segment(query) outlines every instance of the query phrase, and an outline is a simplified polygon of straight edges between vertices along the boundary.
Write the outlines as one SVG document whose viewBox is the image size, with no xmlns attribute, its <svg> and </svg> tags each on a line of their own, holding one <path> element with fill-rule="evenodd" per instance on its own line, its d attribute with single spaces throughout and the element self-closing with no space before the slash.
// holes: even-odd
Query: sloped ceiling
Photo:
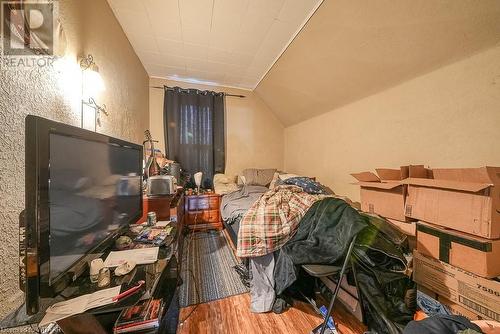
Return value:
<svg viewBox="0 0 500 334">
<path fill-rule="evenodd" d="M 498 44 L 500 40 L 500 0 L 369 0 L 325 0 L 320 7 L 256 88 L 256 92 L 276 114 L 286 127 L 378 92 Z"/>
<path fill-rule="evenodd" d="M 128 38 L 150 76 L 204 84 L 231 86 L 246 89 L 253 89 L 321 2 L 323 0 L 107 0 Z"/>
</svg>

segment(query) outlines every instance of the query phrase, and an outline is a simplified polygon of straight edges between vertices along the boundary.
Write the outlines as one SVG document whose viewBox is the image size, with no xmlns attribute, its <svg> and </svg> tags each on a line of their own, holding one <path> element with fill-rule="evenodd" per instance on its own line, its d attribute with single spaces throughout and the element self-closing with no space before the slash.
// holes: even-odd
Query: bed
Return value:
<svg viewBox="0 0 500 334">
<path fill-rule="evenodd" d="M 267 187 L 254 185 L 244 185 L 239 189 L 224 195 L 223 194 L 221 206 L 221 214 L 223 221 L 225 227 L 231 240 L 236 247 L 237 244 L 237 238 L 241 220 L 243 216 L 250 208 L 263 194 L 269 190 Z"/>
</svg>

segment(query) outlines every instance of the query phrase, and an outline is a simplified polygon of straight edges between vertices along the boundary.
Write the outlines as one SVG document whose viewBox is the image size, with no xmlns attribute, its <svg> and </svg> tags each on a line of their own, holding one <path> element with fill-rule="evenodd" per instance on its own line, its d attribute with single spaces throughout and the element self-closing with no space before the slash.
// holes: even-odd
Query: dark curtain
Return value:
<svg viewBox="0 0 500 334">
<path fill-rule="evenodd" d="M 202 188 L 212 188 L 213 174 L 218 173 L 224 173 L 225 167 L 225 132 L 224 119 L 225 107 L 224 94 L 210 91 L 202 91 L 195 89 L 186 89 L 165 87 L 164 108 L 164 121 L 166 152 L 168 158 L 181 164 L 183 170 L 191 175 L 188 185 L 194 186 L 193 174 L 199 171 L 203 172 Z"/>
</svg>

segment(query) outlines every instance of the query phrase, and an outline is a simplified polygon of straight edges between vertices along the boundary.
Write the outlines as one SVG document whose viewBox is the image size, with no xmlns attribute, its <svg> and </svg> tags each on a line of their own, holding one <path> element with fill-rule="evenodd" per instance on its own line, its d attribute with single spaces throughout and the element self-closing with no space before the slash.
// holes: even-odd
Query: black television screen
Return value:
<svg viewBox="0 0 500 334">
<path fill-rule="evenodd" d="M 39 299 L 45 297 L 51 298 L 61 291 L 80 274 L 85 263 L 98 256 L 122 231 L 125 226 L 136 222 L 142 215 L 142 191 L 141 187 L 142 161 L 142 146 L 101 134 L 30 115 L 26 117 L 25 140 L 25 209 L 20 224 L 20 286 L 25 292 L 27 314 L 35 314 L 39 309 Z"/>
<path fill-rule="evenodd" d="M 141 206 L 141 181 L 137 168 L 138 156 L 137 151 L 123 146 L 83 139 L 51 132 L 49 139 L 50 145 L 49 188 L 50 240 L 49 244 L 50 254 L 50 280 L 54 279 L 68 270 L 72 265 L 119 228 L 133 219 Z"/>
</svg>

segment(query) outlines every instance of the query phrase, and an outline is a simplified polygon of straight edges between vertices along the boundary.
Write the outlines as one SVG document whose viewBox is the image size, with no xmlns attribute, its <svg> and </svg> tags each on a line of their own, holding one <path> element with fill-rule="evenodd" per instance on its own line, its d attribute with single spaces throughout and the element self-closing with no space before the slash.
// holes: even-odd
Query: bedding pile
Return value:
<svg viewBox="0 0 500 334">
<path fill-rule="evenodd" d="M 302 188 L 294 185 L 282 185 L 268 191 L 255 202 L 242 218 L 238 232 L 237 251 L 237 257 L 257 257 L 266 255 L 272 253 L 282 247 L 295 233 L 301 219 L 315 202 L 325 197 L 322 195 L 312 195 L 304 192 Z"/>
<path fill-rule="evenodd" d="M 282 295 L 287 291 L 293 290 L 304 278 L 300 265 L 305 264 L 339 264 L 344 255 L 353 236 L 357 236 L 356 243 L 353 253 L 353 270 L 370 330 L 374 333 L 401 333 L 405 325 L 411 320 L 413 313 L 405 302 L 406 295 L 414 288 L 414 284 L 407 275 L 407 262 L 401 249 L 400 237 L 398 233 L 383 227 L 389 225 L 378 222 L 381 218 L 358 212 L 349 201 L 333 197 L 331 192 L 327 191 L 312 180 L 291 176 L 289 184 L 276 180 L 274 188 L 246 185 L 242 188 L 223 197 L 221 211 L 225 224 L 238 233 L 236 256 L 248 259 L 251 282 L 251 311 L 256 313 L 272 311 L 280 312 L 284 309 Z"/>
<path fill-rule="evenodd" d="M 281 294 L 299 278 L 300 264 L 338 264 L 347 250 L 351 238 L 356 235 L 356 243 L 353 252 L 353 260 L 354 275 L 358 285 L 369 327 L 373 333 L 401 333 L 407 323 L 412 320 L 413 312 L 404 301 L 408 292 L 414 288 L 414 284 L 406 274 L 407 268 L 407 262 L 398 243 L 400 239 L 393 230 L 386 231 L 378 227 L 380 218 L 360 213 L 342 200 L 334 198 L 327 198 L 319 202 L 315 203 L 303 218 L 294 237 L 275 254 L 273 283 L 276 295 Z"/>
</svg>

